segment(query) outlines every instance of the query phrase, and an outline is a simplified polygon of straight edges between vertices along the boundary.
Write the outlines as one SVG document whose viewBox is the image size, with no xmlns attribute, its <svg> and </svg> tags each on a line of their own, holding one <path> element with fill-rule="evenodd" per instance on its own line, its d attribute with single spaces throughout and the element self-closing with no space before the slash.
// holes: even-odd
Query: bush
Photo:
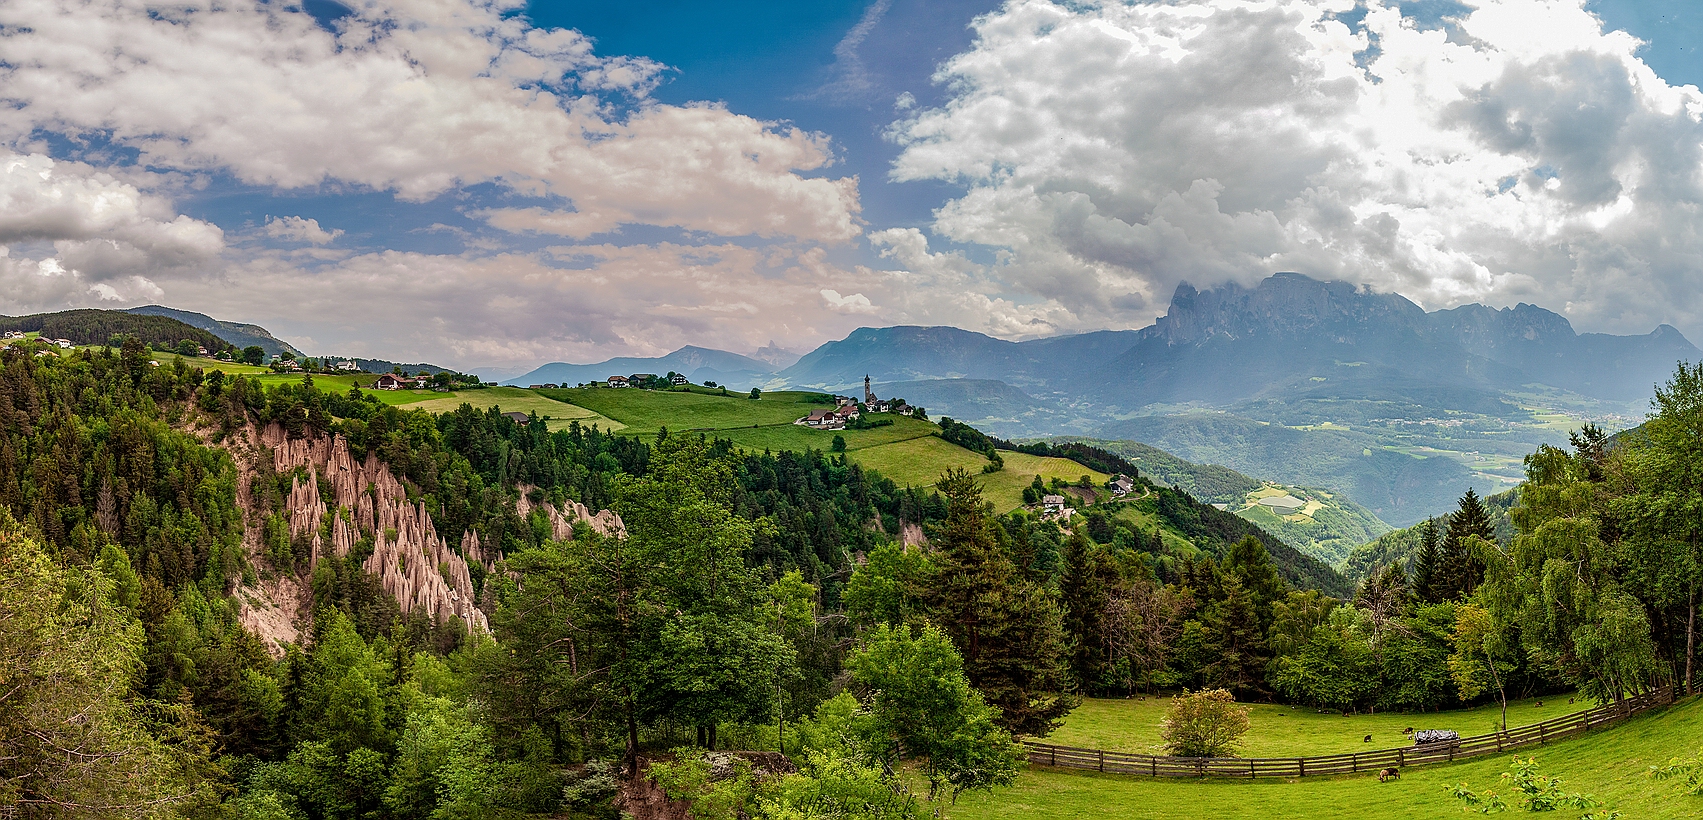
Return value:
<svg viewBox="0 0 1703 820">
<path fill-rule="evenodd" d="M 1163 722 L 1161 734 L 1169 755 L 1183 757 L 1232 757 L 1249 727 L 1248 710 L 1236 704 L 1230 692 L 1225 689 L 1213 689 L 1174 696 Z"/>
</svg>

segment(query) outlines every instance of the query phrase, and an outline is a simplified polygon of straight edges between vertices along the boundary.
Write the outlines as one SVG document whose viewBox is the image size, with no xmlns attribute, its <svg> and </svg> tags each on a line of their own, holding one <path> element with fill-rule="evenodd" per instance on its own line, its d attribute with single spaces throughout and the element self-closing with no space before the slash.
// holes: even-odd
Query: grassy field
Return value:
<svg viewBox="0 0 1703 820">
<path fill-rule="evenodd" d="M 1455 730 L 1465 737 L 1495 731 L 1500 709 L 1492 706 L 1441 712 L 1360 714 L 1345 717 L 1336 712 L 1322 714 L 1311 708 L 1269 704 L 1248 704 L 1250 728 L 1239 757 L 1298 757 L 1391 748 L 1408 745 L 1411 741 L 1401 733 L 1404 728 Z M 1160 724 L 1169 700 L 1162 696 L 1144 699 L 1086 699 L 1068 717 L 1064 725 L 1043 741 L 1062 745 L 1151 754 L 1160 746 Z M 1509 726 L 1529 725 L 1593 707 L 1595 702 L 1582 701 L 1569 705 L 1567 694 L 1556 698 L 1531 699 L 1509 702 Z M 1366 735 L 1372 735 L 1372 743 L 1363 741 Z"/>
<path fill-rule="evenodd" d="M 1006 468 L 996 473 L 982 475 L 981 470 L 988 462 L 985 457 L 935 437 L 926 437 L 853 451 L 850 456 L 857 463 L 878 471 L 901 485 L 930 486 L 948 469 L 958 467 L 978 475 L 986 498 L 1003 511 L 1021 506 L 1021 493 L 1038 473 L 1045 483 L 1056 477 L 1073 483 L 1086 473 L 1097 483 L 1104 483 L 1110 476 L 1095 472 L 1067 459 L 1041 457 L 1015 452 L 1001 451 Z"/>
<path fill-rule="evenodd" d="M 835 435 L 845 438 L 849 458 L 905 486 L 931 486 L 948 468 L 960 467 L 979 475 L 987 498 L 1005 511 L 1021 505 L 1021 492 L 1038 473 L 1046 482 L 1055 477 L 1075 483 L 1084 473 L 1100 484 L 1109 478 L 1066 459 L 1046 458 L 1004 451 L 1005 470 L 992 474 L 981 474 L 986 458 L 931 435 L 939 428 L 934 423 L 894 416 L 892 425 L 868 430 L 825 431 L 808 428 L 791 423 L 812 411 L 830 406 L 809 399 L 816 394 L 790 391 L 765 393 L 755 402 L 742 394 L 723 395 L 700 387 L 690 392 L 595 388 L 568 388 L 531 391 L 547 398 L 577 405 L 625 425 L 623 433 L 645 435 L 666 427 L 673 431 L 702 432 L 754 451 L 829 450 Z"/>
<path fill-rule="evenodd" d="M 534 391 L 545 397 L 580 406 L 622 423 L 632 433 L 650 433 L 665 427 L 674 431 L 709 431 L 749 428 L 753 425 L 786 425 L 816 409 L 828 409 L 833 405 L 808 402 L 805 397 L 816 394 L 789 391 L 763 394 L 757 401 L 737 393 L 725 396 L 699 389 L 692 392 L 597 388 L 565 388 Z"/>
<path fill-rule="evenodd" d="M 1509 757 L 1489 756 L 1455 764 L 1406 769 L 1400 780 L 1380 784 L 1373 774 L 1289 780 L 1165 780 L 1030 768 L 1013 787 L 963 795 L 947 815 L 953 820 L 1079 820 L 1088 816 L 1155 820 L 1206 818 L 1235 820 L 1436 818 L 1462 816 L 1461 805 L 1446 793 L 1444 788 L 1464 782 L 1474 789 L 1499 788 L 1498 776 L 1509 768 Z M 1673 820 L 1703 816 L 1703 797 L 1686 796 L 1677 782 L 1655 782 L 1645 775 L 1648 767 L 1676 756 L 1692 757 L 1703 743 L 1703 700 L 1694 700 L 1571 740 L 1520 750 L 1537 758 L 1544 773 L 1561 777 L 1566 790 L 1590 793 L 1622 812 L 1625 820 Z M 1577 811 L 1556 813 L 1557 818 L 1577 818 Z"/>
<path fill-rule="evenodd" d="M 541 417 L 548 417 L 547 427 L 552 430 L 564 428 L 572 421 L 577 420 L 583 426 L 596 425 L 607 431 L 621 430 L 624 425 L 586 408 L 548 398 L 531 389 L 512 387 L 495 387 L 446 393 L 437 393 L 429 391 L 371 391 L 381 399 L 388 401 L 395 397 L 409 400 L 392 402 L 406 409 L 421 409 L 434 413 L 451 412 L 465 403 L 478 408 L 497 407 L 503 412 L 537 413 Z"/>
</svg>

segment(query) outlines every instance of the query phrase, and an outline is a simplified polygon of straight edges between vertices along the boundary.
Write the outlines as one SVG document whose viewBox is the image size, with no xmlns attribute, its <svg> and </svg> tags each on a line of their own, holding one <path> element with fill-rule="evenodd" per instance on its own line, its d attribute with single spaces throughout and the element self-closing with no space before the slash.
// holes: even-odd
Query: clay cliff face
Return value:
<svg viewBox="0 0 1703 820">
<path fill-rule="evenodd" d="M 374 551 L 363 563 L 364 569 L 378 577 L 384 589 L 397 600 L 403 613 L 423 612 L 437 622 L 456 614 L 472 629 L 488 630 L 487 618 L 476 606 L 467 563 L 437 532 L 424 505 L 409 503 L 403 486 L 374 454 L 357 464 L 341 436 L 323 436 L 312 439 L 287 439 L 282 429 L 275 424 L 263 431 L 262 442 L 272 450 L 275 470 L 282 473 L 305 467 L 305 477 L 294 478 L 287 502 L 291 536 L 307 534 L 311 539 L 314 566 L 325 554 L 345 555 L 363 536 L 372 535 Z M 477 560 L 487 560 L 478 549 L 477 538 L 468 532 L 462 543 Z M 329 509 L 321 495 L 321 481 L 330 485 L 336 510 Z M 320 528 L 327 512 L 334 512 L 328 542 Z"/>
</svg>

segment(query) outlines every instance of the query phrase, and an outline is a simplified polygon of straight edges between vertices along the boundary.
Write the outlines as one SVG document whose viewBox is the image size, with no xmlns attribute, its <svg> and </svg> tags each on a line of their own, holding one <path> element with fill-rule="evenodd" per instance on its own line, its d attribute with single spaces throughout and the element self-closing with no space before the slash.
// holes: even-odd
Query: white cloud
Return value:
<svg viewBox="0 0 1703 820">
<path fill-rule="evenodd" d="M 1015 313 L 1064 328 L 1142 324 L 1163 311 L 1178 281 L 1249 283 L 1280 269 L 1396 290 L 1434 307 L 1469 301 L 1570 303 L 1569 316 L 1586 328 L 1645 333 L 1660 320 L 1703 328 L 1703 238 L 1694 219 L 1703 196 L 1703 93 L 1666 83 L 1637 58 L 1637 40 L 1608 31 L 1575 0 L 1483 0 L 1443 28 L 1421 29 L 1389 4 L 1373 0 L 1359 31 L 1335 18 L 1355 7 L 1353 0 L 1202 0 L 1168 3 L 1013 1 L 976 23 L 976 44 L 940 69 L 953 99 L 897 123 L 892 135 L 904 147 L 892 173 L 897 180 L 940 179 L 964 184 L 968 191 L 939 210 L 932 230 L 945 239 L 1003 249 L 997 263 L 979 267 L 929 254 L 921 236 L 889 241 L 889 254 L 914 271 L 950 262 L 989 299 L 1011 299 Z"/>
<path fill-rule="evenodd" d="M 304 242 L 315 245 L 323 245 L 332 242 L 344 233 L 342 229 L 324 230 L 316 219 L 294 216 L 276 217 L 270 215 L 266 217 L 266 232 L 271 238 L 294 242 Z"/>
<path fill-rule="evenodd" d="M 116 300 L 148 300 L 162 293 L 153 280 L 162 276 L 197 271 L 217 258 L 224 246 L 223 233 L 217 226 L 175 213 L 167 202 L 143 194 L 136 186 L 77 163 L 58 162 L 41 154 L 19 154 L 0 149 L 0 308 L 14 312 L 79 306 Z"/>
<path fill-rule="evenodd" d="M 857 274 L 826 263 L 819 249 L 753 248 L 731 243 L 696 245 L 664 243 L 622 246 L 607 244 L 563 246 L 542 252 L 448 255 L 385 251 L 308 265 L 290 251 L 267 251 L 235 264 L 226 277 L 190 277 L 164 282 L 166 304 L 229 319 L 256 322 L 287 339 L 315 339 L 309 353 L 420 359 L 450 366 L 529 365 L 546 361 L 597 361 L 614 355 L 657 355 L 690 344 L 751 351 L 773 339 L 783 346 L 808 348 L 867 323 L 868 315 L 843 313 L 824 302 L 821 283 L 856 280 Z"/>
<path fill-rule="evenodd" d="M 849 313 L 873 313 L 874 309 L 870 300 L 863 293 L 854 293 L 843 297 L 838 291 L 831 289 L 822 289 L 820 293 L 826 303 L 833 309 Z"/>
<path fill-rule="evenodd" d="M 362 2 L 329 33 L 299 9 L 275 2 L 194 0 L 165 6 L 128 0 L 91 0 L 70 11 L 59 0 L 15 0 L 0 5 L 0 96 L 8 105 L 0 137 L 18 143 L 42 131 L 99 136 L 139 152 L 141 163 L 158 168 L 225 170 L 247 183 L 296 189 L 332 181 L 395 191 L 405 199 L 428 199 L 459 186 L 491 181 L 530 196 L 559 198 L 595 224 L 645 223 L 714 233 L 842 242 L 858 236 L 856 180 L 800 176 L 826 168 L 834 160 L 826 137 L 730 113 L 715 105 L 669 106 L 648 99 L 662 67 L 643 59 L 598 57 L 579 32 L 531 28 L 515 0 L 431 0 Z M 550 223 L 537 220 L 528 230 L 549 231 Z"/>
</svg>

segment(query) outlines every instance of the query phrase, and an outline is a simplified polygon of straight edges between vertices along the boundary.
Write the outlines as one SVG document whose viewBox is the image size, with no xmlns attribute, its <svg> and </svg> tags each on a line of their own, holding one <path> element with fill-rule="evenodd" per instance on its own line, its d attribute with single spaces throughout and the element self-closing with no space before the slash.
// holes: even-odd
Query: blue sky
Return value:
<svg viewBox="0 0 1703 820">
<path fill-rule="evenodd" d="M 11 159 L 0 190 L 0 312 L 158 302 L 265 325 L 317 352 L 424 358 L 469 368 L 651 354 L 693 343 L 747 352 L 771 340 L 802 351 L 865 324 L 952 324 L 1011 338 L 1149 324 L 1178 282 L 1247 284 L 1284 268 L 1400 292 L 1427 306 L 1528 301 L 1565 313 L 1582 330 L 1642 333 L 1663 322 L 1703 334 L 1702 242 L 1685 214 L 1703 195 L 1700 156 L 1703 70 L 1703 13 L 1694 2 L 1615 0 L 1569 0 L 1425 0 L 1380 6 L 1346 0 L 1198 0 L 1181 4 L 943 1 L 624 3 L 433 0 L 421 3 L 236 3 L 149 19 L 116 2 L 98 2 L 80 29 L 54 29 L 55 0 L 23 0 L 0 11 L 0 68 L 11 105 L 0 124 Z M 1179 8 L 1208 24 L 1178 36 Z"/>
</svg>

